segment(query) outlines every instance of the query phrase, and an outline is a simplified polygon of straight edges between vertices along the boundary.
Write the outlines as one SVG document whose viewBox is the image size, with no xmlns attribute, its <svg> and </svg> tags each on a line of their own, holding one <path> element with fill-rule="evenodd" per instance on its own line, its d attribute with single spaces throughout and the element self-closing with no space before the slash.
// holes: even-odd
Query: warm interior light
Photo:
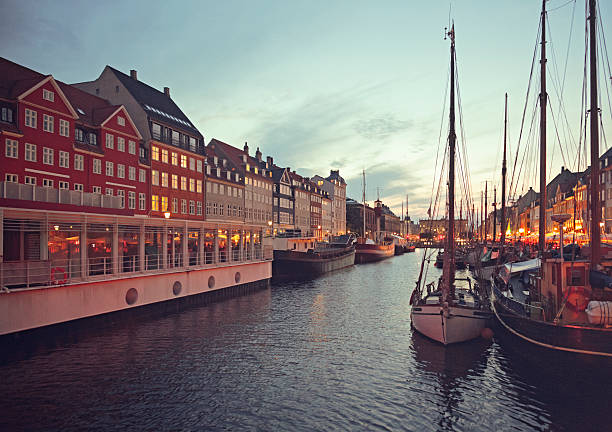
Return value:
<svg viewBox="0 0 612 432">
<path fill-rule="evenodd" d="M 167 219 L 169 219 L 171 214 L 170 212 L 164 212 L 164 217 Z"/>
</svg>

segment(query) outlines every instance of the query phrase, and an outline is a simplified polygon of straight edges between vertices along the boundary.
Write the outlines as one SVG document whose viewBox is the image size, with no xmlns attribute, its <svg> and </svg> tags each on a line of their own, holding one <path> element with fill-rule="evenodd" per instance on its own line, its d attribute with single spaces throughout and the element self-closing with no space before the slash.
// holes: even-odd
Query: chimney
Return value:
<svg viewBox="0 0 612 432">
<path fill-rule="evenodd" d="M 137 80 L 137 70 L 130 70 L 130 77 L 135 80 Z"/>
<path fill-rule="evenodd" d="M 246 153 L 246 155 L 249 155 L 249 148 L 247 142 L 245 142 L 244 147 L 244 153 Z"/>
<path fill-rule="evenodd" d="M 259 148 L 258 146 L 256 152 L 255 156 L 256 154 L 256 158 L 260 163 L 262 159 L 262 154 L 259 149 Z"/>
<path fill-rule="evenodd" d="M 168 87 L 164 87 L 164 93 L 169 99 L 170 97 L 170 88 Z"/>
<path fill-rule="evenodd" d="M 267 156 L 267 162 L 270 166 L 273 165 L 273 158 L 271 156 Z"/>
</svg>

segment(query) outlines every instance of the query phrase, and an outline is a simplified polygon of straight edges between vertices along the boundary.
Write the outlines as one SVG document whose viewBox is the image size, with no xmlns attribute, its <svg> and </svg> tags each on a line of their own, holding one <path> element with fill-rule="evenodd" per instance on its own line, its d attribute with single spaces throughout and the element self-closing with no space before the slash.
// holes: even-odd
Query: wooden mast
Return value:
<svg viewBox="0 0 612 432">
<path fill-rule="evenodd" d="M 494 196 L 492 205 L 493 209 L 493 243 L 495 243 L 496 239 L 496 229 L 497 219 L 496 204 L 497 206 L 496 199 L 496 186 L 494 186 Z"/>
<path fill-rule="evenodd" d="M 485 188 L 484 209 L 484 237 L 485 243 L 486 245 L 488 234 L 488 204 L 487 199 L 488 195 L 487 186 L 487 181 L 485 181 Z"/>
<path fill-rule="evenodd" d="M 503 250 L 505 240 L 506 222 L 506 173 L 507 169 L 506 164 L 507 164 L 506 157 L 507 128 L 507 92 L 505 95 L 505 102 L 504 125 L 504 146 L 503 151 L 502 174 L 502 192 L 501 215 L 501 235 L 500 242 L 502 250 Z"/>
<path fill-rule="evenodd" d="M 365 191 L 366 187 L 365 176 L 365 171 L 364 169 L 362 173 L 363 175 L 363 228 L 362 235 L 364 244 L 365 244 L 366 238 L 366 203 L 365 198 L 366 196 Z"/>
<path fill-rule="evenodd" d="M 589 22 L 590 78 L 590 127 L 591 149 L 591 241 L 591 268 L 596 270 L 599 265 L 601 259 L 600 240 L 600 224 L 601 216 L 599 166 L 599 130 L 598 126 L 599 116 L 599 110 L 597 104 L 598 93 L 597 74 L 596 39 L 596 0 L 589 0 Z"/>
<path fill-rule="evenodd" d="M 455 144 L 456 140 L 455 125 L 455 42 L 454 23 L 450 32 L 447 33 L 451 41 L 451 47 L 450 54 L 451 58 L 450 77 L 450 109 L 449 120 L 450 124 L 449 137 L 449 160 L 448 213 L 447 243 L 444 255 L 443 272 L 442 301 L 450 305 L 453 301 L 454 293 L 455 259 L 454 230 L 454 201 L 455 179 Z"/>
<path fill-rule="evenodd" d="M 546 107 L 547 103 L 546 80 L 546 34 L 545 30 L 546 18 L 546 11 L 545 6 L 546 0 L 542 0 L 541 26 L 542 30 L 541 51 L 541 81 L 540 104 L 540 196 L 539 219 L 539 248 L 540 254 L 543 254 L 545 247 L 546 221 L 546 207 L 547 203 L 546 184 Z"/>
</svg>

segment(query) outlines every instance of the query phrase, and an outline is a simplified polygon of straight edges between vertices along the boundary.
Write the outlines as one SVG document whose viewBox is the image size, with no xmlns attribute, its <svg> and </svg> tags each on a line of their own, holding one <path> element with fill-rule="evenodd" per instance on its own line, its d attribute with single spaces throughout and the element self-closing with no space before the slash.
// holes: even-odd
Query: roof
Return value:
<svg viewBox="0 0 612 432">
<path fill-rule="evenodd" d="M 0 98 L 11 99 L 15 99 L 21 94 L 47 77 L 47 76 L 28 68 L 1 57 L 0 58 Z"/>
<path fill-rule="evenodd" d="M 339 175 L 339 170 L 330 170 L 330 177 L 329 175 L 326 179 L 331 181 L 334 180 L 338 181 L 341 184 L 347 185 L 344 179 Z"/>
<path fill-rule="evenodd" d="M 217 155 L 220 157 L 226 156 L 224 157 L 229 160 L 243 176 L 247 175 L 246 166 L 247 163 L 254 167 L 258 167 L 258 175 L 253 170 L 249 171 L 249 175 L 256 175 L 271 180 L 271 177 L 263 174 L 263 169 L 260 162 L 254 157 L 247 154 L 244 149 L 237 148 L 215 138 L 212 138 L 208 145 L 212 144 L 217 151 Z M 246 156 L 246 162 L 242 161 L 244 156 Z"/>
<path fill-rule="evenodd" d="M 156 89 L 141 81 L 134 79 L 120 71 L 110 66 L 107 66 L 130 93 L 142 107 L 152 119 L 156 119 L 163 123 L 170 125 L 180 130 L 185 130 L 194 134 L 203 139 L 202 135 L 172 99 L 163 92 Z"/>
<path fill-rule="evenodd" d="M 91 126 L 99 126 L 120 106 L 111 105 L 109 101 L 81 90 L 73 86 L 58 81 L 58 84 L 79 116 L 80 121 Z"/>
</svg>

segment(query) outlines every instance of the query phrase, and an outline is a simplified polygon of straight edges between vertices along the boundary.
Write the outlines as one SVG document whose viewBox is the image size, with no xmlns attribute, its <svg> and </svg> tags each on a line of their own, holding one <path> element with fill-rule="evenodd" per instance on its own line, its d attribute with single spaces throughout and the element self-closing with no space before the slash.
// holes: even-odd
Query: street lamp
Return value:
<svg viewBox="0 0 612 432">
<path fill-rule="evenodd" d="M 164 217 L 167 219 L 169 219 L 171 215 L 171 213 L 167 211 L 165 212 L 164 213 Z"/>
</svg>

